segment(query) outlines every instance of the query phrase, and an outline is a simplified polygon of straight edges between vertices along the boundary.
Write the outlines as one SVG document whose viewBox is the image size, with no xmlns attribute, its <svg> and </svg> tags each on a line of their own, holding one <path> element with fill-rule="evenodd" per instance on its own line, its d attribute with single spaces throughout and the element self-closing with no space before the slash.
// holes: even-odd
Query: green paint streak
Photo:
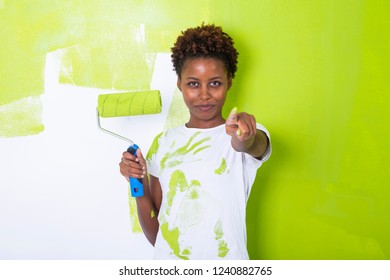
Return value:
<svg viewBox="0 0 390 280">
<path fill-rule="evenodd" d="M 154 155 L 156 154 L 159 148 L 159 141 L 161 137 L 164 133 L 162 132 L 156 136 L 153 141 L 146 156 L 146 160 L 150 163 L 151 160 L 153 156 Z"/>
<path fill-rule="evenodd" d="M 136 201 L 131 195 L 130 190 L 129 188 L 128 197 L 129 210 L 131 222 L 131 228 L 133 233 L 142 233 L 142 229 L 138 218 L 138 213 L 137 208 Z"/>
<path fill-rule="evenodd" d="M 193 155 L 194 153 L 194 155 L 205 149 L 209 148 L 209 146 L 205 146 L 203 147 L 202 147 L 194 151 Z"/>
<path fill-rule="evenodd" d="M 190 253 L 188 249 L 187 249 L 181 254 L 180 255 L 179 238 L 179 231 L 177 227 L 176 227 L 169 231 L 168 224 L 169 223 L 165 223 L 160 226 L 160 229 L 163 237 L 167 242 L 175 255 L 182 259 L 186 260 L 190 259 L 187 257 L 182 255 L 189 255 Z"/>
<path fill-rule="evenodd" d="M 220 167 L 213 172 L 218 175 L 222 175 L 226 170 L 227 164 L 225 159 L 223 157 L 222 160 Z"/>
<path fill-rule="evenodd" d="M 153 209 L 151 211 L 151 218 L 153 219 L 155 217 L 155 213 Z"/>
<path fill-rule="evenodd" d="M 192 152 L 193 156 L 194 155 L 202 150 L 209 148 L 211 146 L 204 146 L 198 147 L 201 145 L 206 142 L 210 140 L 212 138 L 208 137 L 204 138 L 194 143 L 192 143 L 195 137 L 202 133 L 198 131 L 191 137 L 190 138 L 185 145 L 179 148 L 175 151 L 171 153 L 169 152 L 166 153 L 160 163 L 162 169 L 168 168 L 172 168 L 181 164 L 183 161 L 184 156 Z M 195 148 L 199 147 L 199 149 Z"/>
<path fill-rule="evenodd" d="M 174 167 L 179 165 L 184 161 L 180 160 L 169 159 L 169 163 L 165 165 L 165 163 L 168 159 L 168 157 L 164 157 L 162 161 L 160 162 L 164 165 L 164 169 L 166 167 L 170 168 L 168 167 Z"/>
<path fill-rule="evenodd" d="M 190 249 L 186 248 L 188 249 L 184 249 L 182 252 L 182 255 L 190 255 L 191 253 Z"/>
</svg>

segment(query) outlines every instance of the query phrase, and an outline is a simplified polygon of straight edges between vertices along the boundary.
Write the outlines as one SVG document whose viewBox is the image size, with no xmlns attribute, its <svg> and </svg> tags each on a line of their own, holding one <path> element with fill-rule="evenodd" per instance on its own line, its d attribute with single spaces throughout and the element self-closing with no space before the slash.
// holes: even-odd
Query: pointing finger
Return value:
<svg viewBox="0 0 390 280">
<path fill-rule="evenodd" d="M 226 125 L 231 126 L 236 126 L 237 124 L 237 111 L 238 113 L 237 107 L 234 107 L 230 113 L 226 121 Z"/>
</svg>

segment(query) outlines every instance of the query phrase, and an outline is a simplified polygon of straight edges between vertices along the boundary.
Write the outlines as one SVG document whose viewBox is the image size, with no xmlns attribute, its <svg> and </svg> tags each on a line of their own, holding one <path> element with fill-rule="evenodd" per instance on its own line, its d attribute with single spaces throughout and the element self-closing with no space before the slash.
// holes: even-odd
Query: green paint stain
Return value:
<svg viewBox="0 0 390 280">
<path fill-rule="evenodd" d="M 69 3 L 37 0 L 35 1 L 8 1 L 2 8 L 0 18 L 2 45 L 0 52 L 0 107 L 2 104 L 0 115 L 0 136 L 8 137 L 34 135 L 44 130 L 41 118 L 42 110 L 40 102 L 30 101 L 44 92 L 44 71 L 46 60 L 46 54 L 50 51 L 75 43 L 75 37 L 82 32 L 77 23 L 78 17 L 69 12 Z M 74 5 L 75 11 L 80 10 Z"/>
<path fill-rule="evenodd" d="M 190 249 L 185 249 L 182 251 L 182 255 L 190 255 L 191 253 Z"/>
<path fill-rule="evenodd" d="M 175 170 L 172 174 L 170 182 L 169 187 L 171 191 L 176 190 L 174 189 L 179 188 L 181 192 L 183 192 L 191 188 L 200 186 L 200 182 L 197 180 L 193 180 L 189 183 L 188 183 L 184 173 L 180 170 Z"/>
<path fill-rule="evenodd" d="M 226 170 L 227 164 L 225 159 L 223 157 L 222 160 L 220 167 L 215 170 L 214 169 L 214 173 L 218 175 L 222 175 Z"/>
<path fill-rule="evenodd" d="M 123 90 L 135 91 L 141 89 L 145 90 L 149 89 L 154 66 L 155 54 L 151 53 L 145 53 L 145 48 L 144 43 L 135 39 L 135 38 L 144 36 L 139 29 L 139 25 L 129 23 L 129 28 L 124 28 L 123 24 L 108 23 L 105 27 L 111 30 L 103 30 L 97 41 L 92 40 L 88 41 L 84 41 L 76 46 L 67 48 L 62 59 L 60 78 L 60 82 L 62 83 L 99 88 Z"/>
<path fill-rule="evenodd" d="M 161 137 L 163 134 L 163 132 L 162 132 L 156 136 L 153 141 L 146 156 L 146 160 L 150 163 L 151 160 L 153 156 L 154 155 L 156 154 L 159 148 L 159 141 Z"/>
<path fill-rule="evenodd" d="M 153 219 L 155 217 L 155 213 L 153 209 L 151 211 L 151 218 Z"/>
<path fill-rule="evenodd" d="M 181 92 L 177 89 L 174 92 L 171 105 L 170 106 L 168 114 L 165 125 L 165 129 L 166 129 L 179 126 L 186 122 L 189 118 L 189 112 L 187 107 L 184 102 Z"/>
<path fill-rule="evenodd" d="M 169 190 L 167 194 L 167 201 L 169 206 L 172 206 L 173 200 L 176 195 L 177 190 L 183 192 L 187 190 L 191 189 L 195 187 L 199 187 L 201 183 L 197 180 L 192 180 L 189 184 L 182 170 L 176 170 L 172 173 L 171 178 L 169 184 Z"/>
<path fill-rule="evenodd" d="M 223 240 L 219 240 L 218 245 L 218 249 L 219 251 L 218 256 L 222 258 L 226 256 L 228 254 L 229 250 L 229 249 L 226 242 Z"/>
<path fill-rule="evenodd" d="M 223 234 L 222 223 L 221 221 L 218 221 L 215 226 L 214 229 L 215 235 L 215 239 L 217 240 L 223 237 L 224 233 Z"/>
<path fill-rule="evenodd" d="M 99 88 L 134 90 L 148 90 L 154 68 L 156 52 L 169 52 L 172 44 L 181 30 L 185 27 L 209 21 L 210 14 L 209 0 L 204 0 L 196 7 L 185 7 L 186 11 L 166 8 L 176 6 L 177 0 L 170 0 L 161 2 L 149 1 L 118 0 L 97 4 L 92 1 L 47 1 L 43 0 L 25 1 L 0 1 L 1 14 L 0 18 L 2 45 L 0 51 L 0 106 L 28 97 L 41 95 L 44 91 L 44 72 L 46 53 L 60 49 L 63 50 L 59 80 L 63 83 Z M 3 126 L 5 118 L 3 114 L 1 120 L 0 136 L 16 136 L 37 134 L 45 128 L 35 115 L 29 121 L 23 116 L 7 117 L 7 124 Z M 27 115 L 31 107 L 16 111 Z M 42 110 L 39 105 L 34 111 Z"/>
<path fill-rule="evenodd" d="M 229 250 L 228 246 L 225 240 L 222 239 L 224 235 L 222 223 L 219 219 L 214 228 L 215 236 L 215 238 L 218 242 L 218 256 L 220 257 L 224 257 L 228 254 Z"/>
<path fill-rule="evenodd" d="M 171 153 L 169 152 L 166 153 L 160 163 L 161 169 L 170 168 L 180 165 L 183 161 L 184 156 L 191 153 L 194 155 L 201 151 L 210 147 L 211 146 L 204 145 L 206 146 L 200 146 L 204 143 L 210 140 L 212 138 L 208 137 L 204 138 L 194 143 L 192 143 L 195 137 L 199 135 L 201 132 L 197 131 L 193 136 L 192 135 L 185 145 L 179 148 L 175 151 Z"/>
<path fill-rule="evenodd" d="M 165 239 L 175 255 L 180 258 L 186 260 L 190 259 L 188 257 L 183 255 L 189 255 L 190 251 L 187 249 L 184 251 L 185 253 L 180 254 L 179 237 L 179 229 L 176 227 L 169 231 L 168 224 L 169 223 L 165 223 L 160 226 L 160 228 L 161 232 L 164 239 Z"/>
<path fill-rule="evenodd" d="M 177 192 L 187 192 L 186 199 L 195 199 L 199 197 L 199 195 L 196 189 L 200 186 L 200 182 L 197 180 L 192 180 L 189 182 L 186 178 L 184 173 L 180 170 L 176 170 L 172 173 L 169 185 L 169 190 L 167 194 L 167 204 L 165 213 L 168 217 L 170 214 L 170 210 Z M 188 257 L 184 257 L 191 254 L 190 248 L 186 248 L 181 253 L 180 251 L 179 237 L 180 233 L 178 225 L 171 230 L 168 229 L 168 223 L 164 222 L 160 227 L 163 237 L 169 245 L 172 250 L 174 254 L 183 259 L 188 259 Z"/>
<path fill-rule="evenodd" d="M 194 189 L 194 190 L 191 191 L 190 196 L 191 199 L 196 199 L 200 196 L 199 195 L 198 191 Z"/>
<path fill-rule="evenodd" d="M 142 233 L 142 229 L 138 218 L 138 213 L 137 209 L 136 200 L 131 196 L 130 189 L 129 190 L 128 195 L 129 213 L 130 213 L 131 227 L 133 233 Z"/>
<path fill-rule="evenodd" d="M 7 137 L 24 136 L 37 134 L 43 131 L 44 129 L 41 118 L 42 110 L 41 102 L 39 97 L 27 97 L 11 103 L 6 105 L 0 106 L 0 137 Z"/>
<path fill-rule="evenodd" d="M 24 41 L 26 36 L 32 39 L 29 32 L 24 32 L 31 24 L 33 11 L 25 17 L 19 13 L 23 12 L 25 2 L 11 1 L 5 5 L 1 11 L 0 20 L 0 37 L 2 40 L 0 54 L 0 137 L 12 137 L 32 135 L 38 134 L 44 130 L 41 119 L 42 111 L 42 107 L 39 97 L 44 91 L 44 80 L 45 54 L 34 52 L 34 44 L 33 40 Z"/>
</svg>

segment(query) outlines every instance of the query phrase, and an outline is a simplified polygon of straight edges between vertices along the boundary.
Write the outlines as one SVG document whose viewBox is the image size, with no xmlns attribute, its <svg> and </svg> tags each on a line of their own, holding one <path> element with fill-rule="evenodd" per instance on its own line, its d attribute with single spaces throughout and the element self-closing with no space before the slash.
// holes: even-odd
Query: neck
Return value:
<svg viewBox="0 0 390 280">
<path fill-rule="evenodd" d="M 221 118 L 223 119 L 216 121 L 211 121 L 209 122 L 205 121 L 201 123 L 194 123 L 191 119 L 184 125 L 188 128 L 198 128 L 202 129 L 207 128 L 211 128 L 216 127 L 225 123 L 225 119 Z"/>
</svg>

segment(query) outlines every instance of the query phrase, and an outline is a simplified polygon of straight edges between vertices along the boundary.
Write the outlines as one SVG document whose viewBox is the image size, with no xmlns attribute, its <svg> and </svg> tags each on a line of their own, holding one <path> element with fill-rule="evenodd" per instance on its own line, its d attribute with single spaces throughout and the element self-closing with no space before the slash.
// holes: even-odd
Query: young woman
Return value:
<svg viewBox="0 0 390 280">
<path fill-rule="evenodd" d="M 172 49 L 172 62 L 177 75 L 177 85 L 189 110 L 190 117 L 187 123 L 160 133 L 154 140 L 145 160 L 142 153 L 139 149 L 136 157 L 125 151 L 120 164 L 120 173 L 126 177 L 143 178 L 144 196 L 136 198 L 139 218 L 144 234 L 155 249 L 155 259 L 248 259 L 246 244 L 246 205 L 257 170 L 268 158 L 271 152 L 271 146 L 268 132 L 262 125 L 256 124 L 255 116 L 233 109 L 226 121 L 222 115 L 222 108 L 236 72 L 238 53 L 230 36 L 223 32 L 221 27 L 203 24 L 195 28 L 190 28 L 180 34 Z"/>
</svg>

